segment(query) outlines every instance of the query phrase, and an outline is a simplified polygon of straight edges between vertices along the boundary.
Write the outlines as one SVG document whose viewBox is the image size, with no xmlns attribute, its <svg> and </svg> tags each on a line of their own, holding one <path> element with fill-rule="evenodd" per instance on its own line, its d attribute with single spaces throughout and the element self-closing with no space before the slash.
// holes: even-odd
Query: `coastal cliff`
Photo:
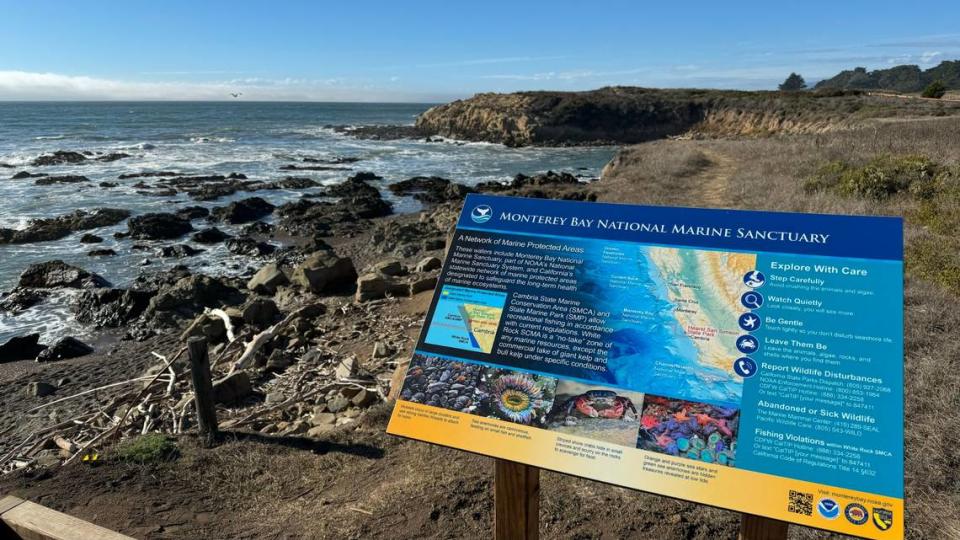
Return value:
<svg viewBox="0 0 960 540">
<path fill-rule="evenodd" d="M 952 115 L 960 111 L 960 107 L 914 101 L 894 101 L 857 92 L 792 92 L 653 89 L 630 87 L 609 87 L 585 92 L 555 92 L 541 91 L 506 94 L 482 93 L 471 98 L 433 107 L 418 117 L 415 128 L 421 133 L 465 140 L 500 143 L 510 146 L 556 146 L 602 144 L 632 144 L 674 136 L 760 136 L 785 133 L 817 133 L 845 127 L 869 117 L 943 114 L 942 107 L 953 108 Z"/>
</svg>

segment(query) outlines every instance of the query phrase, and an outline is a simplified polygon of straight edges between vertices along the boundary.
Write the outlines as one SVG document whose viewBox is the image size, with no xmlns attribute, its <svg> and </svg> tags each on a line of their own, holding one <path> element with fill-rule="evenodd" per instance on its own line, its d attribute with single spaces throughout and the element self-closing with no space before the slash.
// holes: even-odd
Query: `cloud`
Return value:
<svg viewBox="0 0 960 540">
<path fill-rule="evenodd" d="M 268 100 L 287 101 L 442 101 L 452 97 L 418 92 L 398 92 L 394 89 L 384 89 L 369 83 L 353 83 L 341 78 L 317 79 L 298 79 L 294 78 L 274 79 L 251 77 L 208 82 L 142 81 L 118 80 L 84 76 L 9 70 L 0 72 L 0 100 L 230 100 L 230 93 L 242 91 L 244 100 L 264 101 Z"/>
<path fill-rule="evenodd" d="M 924 64 L 929 64 L 935 61 L 937 58 L 942 56 L 944 54 L 940 51 L 924 51 L 920 56 L 920 62 Z"/>
</svg>

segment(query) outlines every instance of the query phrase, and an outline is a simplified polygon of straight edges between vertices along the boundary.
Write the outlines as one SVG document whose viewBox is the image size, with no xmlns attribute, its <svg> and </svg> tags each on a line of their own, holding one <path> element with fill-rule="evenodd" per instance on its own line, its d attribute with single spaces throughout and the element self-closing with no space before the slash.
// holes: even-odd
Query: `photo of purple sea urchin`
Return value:
<svg viewBox="0 0 960 540">
<path fill-rule="evenodd" d="M 476 413 L 526 425 L 544 426 L 547 412 L 552 408 L 557 382 L 554 378 L 494 368 L 486 368 L 481 378 L 481 383 L 478 389 L 480 396 L 480 407 Z"/>
</svg>

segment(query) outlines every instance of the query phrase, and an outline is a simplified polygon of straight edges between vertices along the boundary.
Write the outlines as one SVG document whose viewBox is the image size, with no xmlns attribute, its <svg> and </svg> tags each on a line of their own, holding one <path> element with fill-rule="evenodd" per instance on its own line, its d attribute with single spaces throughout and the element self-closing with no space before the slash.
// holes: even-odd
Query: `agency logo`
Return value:
<svg viewBox="0 0 960 540">
<path fill-rule="evenodd" d="M 817 505 L 817 512 L 823 517 L 829 519 L 833 519 L 837 518 L 840 512 L 840 505 L 835 500 L 828 498 L 821 498 Z"/>
<path fill-rule="evenodd" d="M 849 503 L 844 510 L 844 515 L 848 521 L 856 525 L 861 525 L 867 522 L 869 518 L 869 514 L 867 510 L 863 505 L 856 503 Z"/>
<path fill-rule="evenodd" d="M 873 508 L 872 516 L 874 525 L 881 531 L 885 531 L 891 528 L 893 523 L 893 512 L 890 510 L 882 508 Z"/>
<path fill-rule="evenodd" d="M 493 214 L 492 209 L 489 205 L 479 205 L 473 208 L 470 215 L 471 219 L 476 223 L 481 224 L 486 222 L 490 220 Z"/>
</svg>

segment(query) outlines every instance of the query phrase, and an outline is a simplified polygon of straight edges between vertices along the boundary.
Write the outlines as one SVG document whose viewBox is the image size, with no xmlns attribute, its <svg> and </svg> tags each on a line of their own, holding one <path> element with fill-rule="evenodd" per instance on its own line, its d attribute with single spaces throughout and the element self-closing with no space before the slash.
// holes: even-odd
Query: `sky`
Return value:
<svg viewBox="0 0 960 540">
<path fill-rule="evenodd" d="M 465 1 L 350 1 L 346 2 L 167 0 L 159 2 L 0 0 L 0 100 L 256 100 L 440 102 L 486 92 L 529 90 L 582 90 L 611 85 L 756 89 L 772 89 L 794 70 L 811 83 L 859 65 L 872 70 L 907 63 L 929 68 L 946 59 L 960 59 L 960 2 L 812 1 L 669 2 Z"/>
</svg>

